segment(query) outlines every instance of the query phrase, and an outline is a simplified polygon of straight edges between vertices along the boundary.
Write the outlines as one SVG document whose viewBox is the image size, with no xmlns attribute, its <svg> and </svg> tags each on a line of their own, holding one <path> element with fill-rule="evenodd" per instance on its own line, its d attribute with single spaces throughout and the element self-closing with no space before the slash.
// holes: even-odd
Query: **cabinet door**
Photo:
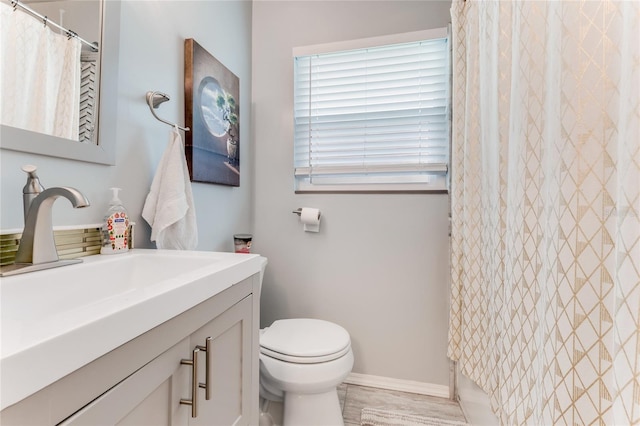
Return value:
<svg viewBox="0 0 640 426">
<path fill-rule="evenodd" d="M 252 319 L 252 296 L 250 295 L 239 302 L 191 335 L 190 346 L 206 346 L 206 340 L 210 339 L 209 350 L 201 354 L 200 367 L 205 364 L 205 356 L 209 358 L 209 371 L 202 367 L 198 368 L 199 380 L 201 384 L 207 383 L 210 388 L 210 400 L 205 400 L 205 389 L 200 389 L 198 397 L 198 416 L 189 420 L 190 425 L 218 425 L 223 426 L 238 425 L 248 425 L 250 420 L 251 401 Z"/>
<path fill-rule="evenodd" d="M 191 359 L 191 351 L 188 337 L 162 354 L 65 421 L 60 425 L 127 425 L 136 426 L 187 425 L 190 412 L 189 406 L 180 404 L 180 398 L 189 399 L 190 366 L 181 364 L 181 359 Z"/>
</svg>

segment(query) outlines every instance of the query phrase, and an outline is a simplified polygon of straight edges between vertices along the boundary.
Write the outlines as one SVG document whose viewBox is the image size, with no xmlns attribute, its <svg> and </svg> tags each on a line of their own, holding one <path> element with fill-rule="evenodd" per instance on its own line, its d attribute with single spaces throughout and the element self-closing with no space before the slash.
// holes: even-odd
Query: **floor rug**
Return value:
<svg viewBox="0 0 640 426">
<path fill-rule="evenodd" d="M 363 408 L 361 414 L 361 426 L 468 426 L 464 422 L 444 420 L 436 418 L 404 413 L 395 411 L 382 410 L 370 408 Z"/>
</svg>

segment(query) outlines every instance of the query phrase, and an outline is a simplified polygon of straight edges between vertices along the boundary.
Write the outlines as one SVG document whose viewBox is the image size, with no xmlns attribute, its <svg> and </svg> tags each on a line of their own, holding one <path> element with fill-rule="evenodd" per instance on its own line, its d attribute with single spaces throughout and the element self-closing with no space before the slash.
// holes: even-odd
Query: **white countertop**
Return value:
<svg viewBox="0 0 640 426">
<path fill-rule="evenodd" d="M 233 253 L 134 249 L 127 253 L 114 255 L 100 255 L 85 257 L 83 263 L 9 277 L 0 278 L 0 316 L 1 320 L 0 371 L 0 410 L 21 400 L 125 343 L 237 283 L 261 271 L 267 260 L 259 255 Z M 153 268 L 154 262 L 162 266 Z"/>
</svg>

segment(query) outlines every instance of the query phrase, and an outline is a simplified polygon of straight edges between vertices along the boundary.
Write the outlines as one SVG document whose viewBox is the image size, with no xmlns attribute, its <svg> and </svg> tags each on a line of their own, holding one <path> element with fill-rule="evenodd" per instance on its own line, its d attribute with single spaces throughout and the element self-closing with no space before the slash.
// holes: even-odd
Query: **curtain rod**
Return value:
<svg viewBox="0 0 640 426">
<path fill-rule="evenodd" d="M 80 42 L 90 47 L 94 51 L 98 52 L 98 46 L 97 42 L 89 42 L 78 36 L 78 34 L 71 30 L 65 28 L 53 21 L 49 20 L 47 16 L 42 15 L 33 9 L 17 0 L 9 0 L 15 11 L 16 7 L 20 6 L 19 7 L 27 12 L 43 21 L 44 25 L 50 25 L 56 28 L 61 30 L 66 33 L 68 37 L 73 37 L 77 38 Z"/>
</svg>

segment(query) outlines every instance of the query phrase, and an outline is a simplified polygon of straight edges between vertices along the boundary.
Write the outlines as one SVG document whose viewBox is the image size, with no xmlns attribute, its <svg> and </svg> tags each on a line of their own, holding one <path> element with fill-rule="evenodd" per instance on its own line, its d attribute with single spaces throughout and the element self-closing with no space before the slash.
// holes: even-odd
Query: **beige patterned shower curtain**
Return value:
<svg viewBox="0 0 640 426">
<path fill-rule="evenodd" d="M 492 405 L 502 424 L 553 425 L 640 425 L 640 1 L 495 1 L 453 0 L 453 131 L 451 171 L 452 229 L 452 294 L 448 356 L 457 361 L 461 371 L 489 394 Z"/>
</svg>

